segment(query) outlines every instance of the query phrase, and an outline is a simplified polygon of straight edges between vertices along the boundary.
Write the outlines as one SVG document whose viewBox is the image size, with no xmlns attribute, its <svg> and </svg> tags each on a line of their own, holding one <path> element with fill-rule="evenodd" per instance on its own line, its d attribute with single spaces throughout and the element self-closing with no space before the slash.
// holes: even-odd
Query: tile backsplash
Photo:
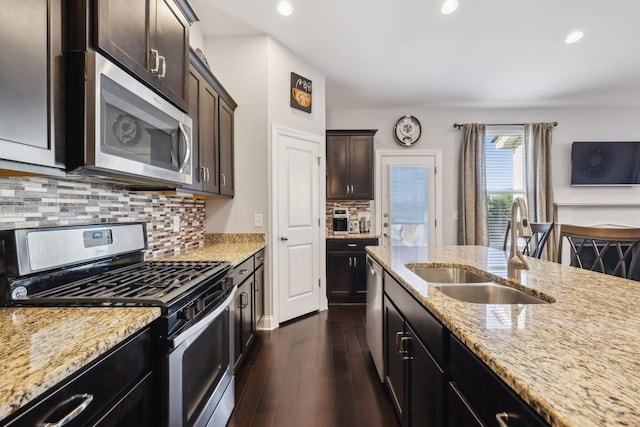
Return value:
<svg viewBox="0 0 640 427">
<path fill-rule="evenodd" d="M 29 228 L 50 226 L 96 224 L 115 222 L 146 222 L 149 248 L 144 256 L 148 259 L 181 253 L 204 245 L 205 223 L 205 200 L 186 196 L 130 191 L 111 185 L 51 178 L 33 177 L 8 178 L 4 177 L 0 179 L 0 229 Z M 173 231 L 174 216 L 180 216 L 180 229 L 177 233 Z"/>
<path fill-rule="evenodd" d="M 333 208 L 347 208 L 349 213 L 349 220 L 358 220 L 358 213 L 367 212 L 371 217 L 372 213 L 372 201 L 364 200 L 342 200 L 338 201 L 326 201 L 326 228 L 328 233 L 333 233 Z"/>
</svg>

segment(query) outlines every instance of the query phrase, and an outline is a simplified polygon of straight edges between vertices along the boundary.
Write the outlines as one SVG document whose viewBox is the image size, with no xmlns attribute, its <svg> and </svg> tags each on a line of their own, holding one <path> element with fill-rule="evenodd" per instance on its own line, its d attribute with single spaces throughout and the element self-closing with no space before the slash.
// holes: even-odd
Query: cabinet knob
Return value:
<svg viewBox="0 0 640 427">
<path fill-rule="evenodd" d="M 287 241 L 289 240 L 288 236 L 284 235 L 281 235 L 280 238 L 281 241 Z"/>
</svg>

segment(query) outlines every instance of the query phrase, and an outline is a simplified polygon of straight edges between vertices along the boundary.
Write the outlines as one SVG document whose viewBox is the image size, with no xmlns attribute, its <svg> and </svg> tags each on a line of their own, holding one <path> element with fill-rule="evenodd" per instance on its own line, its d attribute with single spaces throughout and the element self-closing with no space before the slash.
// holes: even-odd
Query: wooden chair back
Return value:
<svg viewBox="0 0 640 427">
<path fill-rule="evenodd" d="M 570 250 L 570 260 L 568 264 L 581 268 L 635 280 L 640 280 L 640 228 L 617 228 L 589 227 L 561 224 L 559 235 L 558 262 L 562 262 L 563 243 L 568 243 Z"/>
</svg>

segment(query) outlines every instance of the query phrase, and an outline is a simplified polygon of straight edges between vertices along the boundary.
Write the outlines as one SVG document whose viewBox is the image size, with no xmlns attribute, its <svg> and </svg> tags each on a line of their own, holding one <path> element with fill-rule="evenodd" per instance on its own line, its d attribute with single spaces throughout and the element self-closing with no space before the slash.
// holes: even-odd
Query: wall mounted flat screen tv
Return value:
<svg viewBox="0 0 640 427">
<path fill-rule="evenodd" d="M 586 185 L 590 186 L 609 185 L 640 185 L 640 142 L 573 142 L 571 156 L 571 186 Z"/>
</svg>

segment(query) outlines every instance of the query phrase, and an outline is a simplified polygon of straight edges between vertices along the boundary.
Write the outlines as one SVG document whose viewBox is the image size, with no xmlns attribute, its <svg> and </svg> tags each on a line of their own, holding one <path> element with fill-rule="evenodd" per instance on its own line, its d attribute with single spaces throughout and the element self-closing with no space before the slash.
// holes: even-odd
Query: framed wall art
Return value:
<svg viewBox="0 0 640 427">
<path fill-rule="evenodd" d="M 291 72 L 290 106 L 308 113 L 311 113 L 312 103 L 312 81 L 293 72 Z"/>
</svg>

